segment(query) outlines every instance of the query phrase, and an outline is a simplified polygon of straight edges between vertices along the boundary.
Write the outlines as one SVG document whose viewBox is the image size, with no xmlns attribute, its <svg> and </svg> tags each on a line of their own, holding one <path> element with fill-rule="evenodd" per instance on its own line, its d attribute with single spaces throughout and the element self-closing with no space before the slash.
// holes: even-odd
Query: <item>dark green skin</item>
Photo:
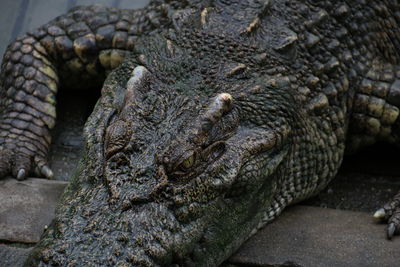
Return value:
<svg viewBox="0 0 400 267">
<path fill-rule="evenodd" d="M 3 60 L 1 98 L 3 102 L 0 127 L 0 177 L 10 174 L 19 179 L 36 170 L 41 176 L 52 176 L 45 160 L 50 139 L 49 132 L 54 125 L 53 100 L 56 90 L 52 86 L 59 81 L 86 78 L 93 82 L 100 79 L 119 62 L 117 55 L 125 56 L 124 62 L 110 73 L 104 83 L 101 96 L 85 127 L 86 148 L 80 166 L 65 193 L 56 217 L 26 262 L 27 266 L 218 266 L 234 252 L 246 239 L 281 213 L 286 206 L 317 194 L 336 174 L 346 148 L 352 151 L 380 140 L 399 143 L 400 74 L 397 70 L 400 15 L 394 12 L 400 7 L 397 1 L 320 1 L 154 1 L 146 10 L 124 11 L 96 7 L 76 9 L 11 44 Z M 389 220 L 389 238 L 398 230 L 399 218 L 396 198 L 385 206 L 380 216 Z M 22 64 L 21 49 L 34 61 Z M 32 118 L 19 115 L 31 112 Z M 57 77 L 47 67 L 54 69 Z"/>
</svg>

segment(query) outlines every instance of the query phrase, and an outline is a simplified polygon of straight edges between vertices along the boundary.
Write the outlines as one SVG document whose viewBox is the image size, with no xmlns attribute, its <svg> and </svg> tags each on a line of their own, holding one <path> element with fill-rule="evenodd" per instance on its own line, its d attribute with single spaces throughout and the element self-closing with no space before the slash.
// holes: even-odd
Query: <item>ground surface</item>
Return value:
<svg viewBox="0 0 400 267">
<path fill-rule="evenodd" d="M 280 218 L 250 239 L 227 263 L 242 266 L 266 266 L 284 264 L 288 266 L 298 265 L 303 266 L 394 266 L 398 262 L 396 248 L 400 247 L 400 236 L 393 241 L 387 241 L 384 236 L 384 225 L 379 224 L 372 219 L 371 214 L 400 189 L 400 167 L 398 159 L 399 150 L 387 145 L 378 145 L 362 151 L 357 155 L 347 157 L 337 178 L 318 196 L 286 211 Z M 0 266 L 19 266 L 31 247 L 38 240 L 43 229 L 51 221 L 56 203 L 67 180 L 72 174 L 79 160 L 83 142 L 81 134 L 85 118 L 89 115 L 95 101 L 93 97 L 97 93 L 68 90 L 59 94 L 58 122 L 53 135 L 54 142 L 51 153 L 51 166 L 58 181 L 54 182 L 32 179 L 22 182 L 11 180 L 0 181 L 0 199 L 2 204 L 0 208 Z M 1 0 L 0 5 L 0 54 L 3 54 L 6 44 L 17 35 L 35 27 L 64 12 L 69 8 L 77 4 L 77 1 L 45 0 Z M 109 6 L 135 8 L 143 6 L 147 1 L 120 0 L 106 1 L 82 0 L 78 4 L 104 3 Z"/>
<path fill-rule="evenodd" d="M 399 242 L 390 242 L 385 239 L 382 230 L 382 225 L 375 223 L 369 214 L 362 212 L 354 212 L 330 209 L 323 209 L 307 206 L 295 206 L 291 208 L 274 222 L 257 233 L 252 239 L 245 243 L 237 253 L 230 258 L 229 262 L 242 266 L 260 266 L 289 263 L 299 266 L 384 266 L 399 266 L 398 261 Z"/>
</svg>

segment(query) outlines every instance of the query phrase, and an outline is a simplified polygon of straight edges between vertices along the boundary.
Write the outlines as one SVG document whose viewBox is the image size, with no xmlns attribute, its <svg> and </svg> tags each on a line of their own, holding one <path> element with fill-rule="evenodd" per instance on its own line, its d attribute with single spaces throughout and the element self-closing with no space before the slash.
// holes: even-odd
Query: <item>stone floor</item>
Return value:
<svg viewBox="0 0 400 267">
<path fill-rule="evenodd" d="M 277 220 L 260 231 L 240 248 L 237 253 L 230 258 L 229 262 L 241 266 L 264 266 L 290 264 L 298 266 L 399 266 L 398 254 L 400 242 L 396 240 L 392 242 L 386 240 L 383 233 L 383 227 L 372 220 L 370 214 L 363 212 L 357 212 L 329 209 L 324 209 L 307 206 L 296 206 L 288 208 Z"/>
<path fill-rule="evenodd" d="M 400 189 L 400 166 L 398 162 L 398 149 L 385 145 L 377 145 L 353 156 L 347 157 L 337 178 L 319 196 L 286 210 L 280 218 L 254 235 L 225 265 L 248 266 L 397 266 L 400 237 L 390 241 L 385 240 L 385 226 L 373 220 L 371 214 Z M 31 247 L 36 243 L 45 227 L 49 224 L 54 213 L 54 208 L 61 193 L 79 160 L 82 144 L 81 132 L 85 119 L 89 114 L 98 94 L 93 91 L 63 91 L 58 97 L 59 104 L 58 111 L 59 119 L 53 135 L 53 144 L 51 154 L 51 166 L 56 175 L 56 182 L 32 178 L 23 182 L 8 179 L 0 181 L 0 266 L 19 266 Z M 2 0 L 0 4 L 0 33 L 2 37 L 0 43 L 0 55 L 4 52 L 7 43 L 21 33 L 34 27 L 65 11 L 79 2 L 72 0 L 67 1 L 55 0 L 50 1 L 38 0 Z M 117 0 L 109 1 L 81 0 L 79 4 L 101 3 L 116 7 L 126 7 L 130 8 L 143 6 L 148 1 Z"/>
</svg>

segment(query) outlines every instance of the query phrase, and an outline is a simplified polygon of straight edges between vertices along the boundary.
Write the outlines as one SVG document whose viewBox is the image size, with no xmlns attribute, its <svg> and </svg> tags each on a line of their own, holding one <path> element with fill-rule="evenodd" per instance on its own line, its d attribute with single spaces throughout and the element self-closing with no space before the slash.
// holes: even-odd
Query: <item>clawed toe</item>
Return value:
<svg viewBox="0 0 400 267">
<path fill-rule="evenodd" d="M 384 209 L 382 208 L 379 209 L 375 212 L 373 216 L 375 217 L 373 218 L 380 219 L 384 219 L 386 217 L 386 213 Z"/>
<path fill-rule="evenodd" d="M 52 170 L 46 165 L 44 165 L 41 169 L 41 176 L 42 174 L 45 178 L 49 179 L 52 179 L 54 175 L 53 174 Z"/>
<path fill-rule="evenodd" d="M 22 181 L 20 180 L 24 180 L 27 176 L 27 173 L 25 169 L 20 169 L 17 174 L 16 179 Z"/>
<path fill-rule="evenodd" d="M 38 177 L 43 177 L 49 179 L 53 179 L 53 172 L 48 166 L 46 161 L 40 157 L 36 157 L 24 154 L 17 150 L 10 151 L 3 148 L 0 152 L 0 178 L 6 177 L 7 175 L 11 175 L 20 181 L 26 179 L 31 173 Z"/>
<path fill-rule="evenodd" d="M 378 219 L 385 221 L 387 221 L 388 225 L 387 226 L 387 237 L 390 241 L 392 239 L 394 235 L 399 233 L 400 231 L 400 193 L 393 198 L 393 200 L 384 205 L 383 208 L 378 209 L 374 214 L 373 216 Z"/>
<path fill-rule="evenodd" d="M 387 237 L 390 241 L 394 235 L 399 233 L 400 227 L 400 208 L 396 208 L 396 209 L 391 217 L 389 218 L 387 230 Z"/>
<path fill-rule="evenodd" d="M 387 237 L 389 240 L 392 239 L 393 235 L 394 236 L 396 229 L 396 227 L 394 223 L 390 223 L 389 225 L 388 223 L 387 232 Z"/>
</svg>

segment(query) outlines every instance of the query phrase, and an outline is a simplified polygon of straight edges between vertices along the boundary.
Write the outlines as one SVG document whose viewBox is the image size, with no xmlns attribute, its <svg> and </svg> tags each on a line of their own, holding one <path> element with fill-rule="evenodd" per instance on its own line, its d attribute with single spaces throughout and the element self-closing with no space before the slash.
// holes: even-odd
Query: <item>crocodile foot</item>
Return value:
<svg viewBox="0 0 400 267">
<path fill-rule="evenodd" d="M 374 217 L 388 222 L 387 230 L 387 238 L 390 240 L 395 234 L 399 234 L 400 232 L 400 192 L 396 195 L 395 195 L 393 199 L 387 203 L 381 208 L 375 212 Z"/>
<path fill-rule="evenodd" d="M 45 137 L 49 134 L 41 135 L 35 134 L 27 129 L 23 130 L 20 130 L 16 128 L 3 129 L 8 128 L 7 125 L 0 123 L 0 127 L 1 131 L 0 136 L 0 178 L 10 175 L 19 180 L 23 180 L 30 174 L 39 177 L 44 177 L 50 179 L 53 177 L 53 173 L 49 167 L 46 160 L 47 156 L 50 139 Z"/>
</svg>

